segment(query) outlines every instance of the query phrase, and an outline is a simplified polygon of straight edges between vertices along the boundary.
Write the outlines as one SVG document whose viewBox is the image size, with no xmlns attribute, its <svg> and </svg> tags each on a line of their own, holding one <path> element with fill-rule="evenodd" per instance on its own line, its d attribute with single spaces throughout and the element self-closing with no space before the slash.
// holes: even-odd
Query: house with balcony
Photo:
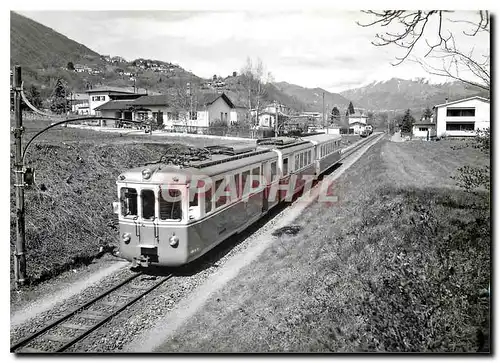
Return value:
<svg viewBox="0 0 500 363">
<path fill-rule="evenodd" d="M 471 136 L 475 136 L 476 130 L 483 130 L 490 127 L 490 100 L 479 96 L 475 96 L 468 98 L 462 99 L 450 102 L 446 99 L 445 103 L 434 106 L 433 110 L 436 117 L 436 127 L 437 137 L 450 136 L 464 137 Z"/>
</svg>

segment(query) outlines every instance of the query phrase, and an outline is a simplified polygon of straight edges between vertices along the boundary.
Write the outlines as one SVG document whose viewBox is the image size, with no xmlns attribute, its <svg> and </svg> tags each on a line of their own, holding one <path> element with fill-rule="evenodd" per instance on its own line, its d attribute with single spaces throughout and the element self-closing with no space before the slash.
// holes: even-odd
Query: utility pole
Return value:
<svg viewBox="0 0 500 363">
<path fill-rule="evenodd" d="M 275 123 L 274 127 L 275 131 L 275 136 L 278 136 L 278 110 L 277 106 L 276 101 L 274 101 L 275 115 Z"/>
<path fill-rule="evenodd" d="M 323 121 L 322 125 L 324 129 L 325 126 L 325 95 L 324 91 L 322 95 L 323 103 Z"/>
<path fill-rule="evenodd" d="M 25 221 L 24 198 L 24 167 L 22 157 L 22 134 L 24 130 L 22 123 L 21 100 L 21 89 L 22 79 L 20 66 L 15 66 L 14 77 L 14 112 L 16 125 L 13 130 L 15 141 L 15 161 L 14 166 L 16 198 L 16 242 L 14 259 L 15 279 L 17 287 L 22 286 L 26 283 L 26 267 L 25 244 Z"/>
</svg>

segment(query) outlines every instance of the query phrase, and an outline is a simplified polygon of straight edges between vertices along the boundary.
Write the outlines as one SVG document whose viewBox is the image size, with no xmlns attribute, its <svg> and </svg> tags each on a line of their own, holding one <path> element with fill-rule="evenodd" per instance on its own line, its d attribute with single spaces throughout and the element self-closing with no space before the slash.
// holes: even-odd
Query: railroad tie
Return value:
<svg viewBox="0 0 500 363">
<path fill-rule="evenodd" d="M 33 353 L 50 353 L 48 352 L 40 349 L 29 347 L 23 347 L 22 350 L 20 350 L 16 351 L 16 354 Z"/>
<path fill-rule="evenodd" d="M 135 294 L 128 293 L 122 292 L 124 293 L 118 293 L 117 296 L 127 298 L 135 298 L 139 295 Z"/>
<path fill-rule="evenodd" d="M 76 324 L 68 323 L 63 323 L 65 324 L 61 324 L 61 328 L 62 327 L 75 330 L 87 330 L 91 327 L 89 326 Z"/>
<path fill-rule="evenodd" d="M 100 320 L 106 317 L 107 316 L 103 313 L 95 311 L 89 310 L 83 312 L 78 316 L 95 320 Z"/>
<path fill-rule="evenodd" d="M 56 342 L 65 343 L 72 341 L 74 338 L 70 336 L 63 336 L 57 335 L 47 334 L 43 336 L 43 337 L 44 340 L 48 340 Z"/>
</svg>

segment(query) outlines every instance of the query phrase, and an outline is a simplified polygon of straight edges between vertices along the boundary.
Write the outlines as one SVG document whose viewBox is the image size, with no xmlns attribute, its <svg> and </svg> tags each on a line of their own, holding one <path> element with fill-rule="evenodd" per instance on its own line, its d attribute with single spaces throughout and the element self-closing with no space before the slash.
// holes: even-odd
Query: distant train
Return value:
<svg viewBox="0 0 500 363">
<path fill-rule="evenodd" d="M 341 154 L 341 136 L 326 134 L 296 138 L 274 138 L 262 139 L 253 144 L 243 143 L 208 147 L 208 158 L 175 165 L 160 163 L 132 169 L 119 175 L 117 182 L 119 202 L 114 202 L 114 209 L 118 216 L 120 228 L 120 256 L 133 262 L 134 266 L 180 266 L 198 258 L 229 237 L 242 231 L 265 215 L 274 207 L 302 189 L 307 180 L 315 179 L 339 161 Z"/>
</svg>

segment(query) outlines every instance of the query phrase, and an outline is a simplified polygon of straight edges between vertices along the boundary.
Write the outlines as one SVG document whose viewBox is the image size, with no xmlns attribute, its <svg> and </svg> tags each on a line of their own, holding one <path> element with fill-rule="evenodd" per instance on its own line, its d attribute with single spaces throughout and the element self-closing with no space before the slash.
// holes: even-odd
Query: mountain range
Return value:
<svg viewBox="0 0 500 363">
<path fill-rule="evenodd" d="M 41 24 L 19 14 L 11 11 L 10 42 L 11 57 L 10 64 L 21 64 L 23 68 L 23 78 L 27 85 L 32 84 L 39 86 L 43 97 L 48 97 L 56 80 L 61 77 L 72 90 L 81 91 L 90 85 L 129 86 L 133 84 L 130 77 L 124 74 L 135 72 L 134 77 L 138 87 L 161 93 L 166 92 L 175 85 L 188 82 L 200 86 L 208 81 L 191 73 L 176 65 L 174 70 L 165 75 L 148 69 L 137 72 L 137 62 L 110 62 L 103 56 L 83 45 Z M 444 102 L 445 98 L 452 100 L 477 95 L 490 97 L 478 89 L 456 82 L 433 84 L 424 79 L 409 80 L 394 78 L 386 81 L 372 83 L 366 86 L 335 93 L 319 88 L 307 88 L 285 82 L 267 83 L 263 102 L 277 101 L 288 106 L 297 111 L 322 111 L 324 106 L 327 115 L 335 105 L 344 114 L 350 101 L 358 108 L 362 108 L 368 111 L 381 111 L 385 110 L 398 111 L 408 109 L 419 110 Z M 225 85 L 223 90 L 239 105 L 247 105 L 247 96 L 241 76 L 234 75 L 223 78 Z M 99 68 L 99 74 L 78 73 L 67 69 L 68 62 Z M 155 61 L 170 66 L 167 61 Z"/>
</svg>

